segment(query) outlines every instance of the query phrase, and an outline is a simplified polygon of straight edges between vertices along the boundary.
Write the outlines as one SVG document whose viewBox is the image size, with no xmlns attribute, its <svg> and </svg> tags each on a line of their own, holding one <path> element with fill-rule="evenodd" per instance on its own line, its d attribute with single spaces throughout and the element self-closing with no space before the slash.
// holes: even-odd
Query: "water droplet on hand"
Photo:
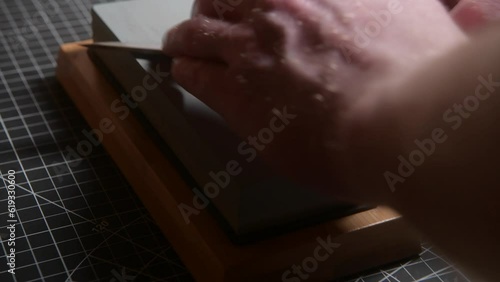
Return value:
<svg viewBox="0 0 500 282">
<path fill-rule="evenodd" d="M 325 97 L 321 94 L 317 93 L 313 95 L 313 99 L 314 99 L 320 102 L 324 102 L 325 101 Z"/>
</svg>

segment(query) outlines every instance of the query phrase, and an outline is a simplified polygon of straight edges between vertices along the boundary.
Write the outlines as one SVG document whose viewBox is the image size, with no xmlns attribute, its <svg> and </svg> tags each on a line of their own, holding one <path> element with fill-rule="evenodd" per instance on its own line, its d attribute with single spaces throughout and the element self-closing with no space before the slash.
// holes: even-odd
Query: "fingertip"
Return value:
<svg viewBox="0 0 500 282">
<path fill-rule="evenodd" d="M 162 39 L 162 49 L 167 55 L 174 56 L 175 54 L 175 43 L 174 41 L 176 37 L 176 34 L 178 30 L 178 26 L 176 26 L 165 32 Z"/>
<path fill-rule="evenodd" d="M 171 69 L 171 73 L 174 80 L 177 83 L 187 91 L 217 111 L 226 111 L 229 109 L 226 109 L 221 101 L 230 101 L 235 98 L 230 98 L 235 93 L 230 88 L 231 83 L 228 82 L 226 74 L 227 66 L 215 62 L 180 56 L 173 59 Z"/>
<path fill-rule="evenodd" d="M 246 35 L 241 28 L 233 33 L 228 33 L 227 30 L 236 30 L 231 24 L 222 21 L 210 19 L 202 15 L 198 15 L 192 19 L 184 21 L 168 31 L 163 38 L 163 51 L 171 57 L 182 56 L 187 56 L 197 58 L 210 60 L 210 59 L 223 61 L 227 58 L 229 50 L 228 46 L 232 45 L 235 41 L 241 42 Z"/>
<path fill-rule="evenodd" d="M 483 11 L 482 11 L 480 6 L 476 2 L 468 1 L 462 1 L 457 5 L 455 6 L 451 13 L 454 19 L 457 23 L 460 26 L 466 31 L 478 28 L 485 24 L 485 20 Z"/>
<path fill-rule="evenodd" d="M 466 31 L 474 31 L 481 28 L 488 26 L 492 23 L 497 22 L 500 18 L 500 1 L 496 0 L 484 0 L 480 1 L 474 0 L 462 0 L 455 6 L 451 13 L 456 22 Z"/>
<path fill-rule="evenodd" d="M 205 86 L 209 83 L 208 79 L 214 70 L 212 64 L 201 60 L 183 56 L 173 57 L 171 68 L 171 74 L 174 79 L 179 85 L 183 87 L 190 92 L 192 92 L 195 96 L 199 93 L 203 91 Z"/>
<path fill-rule="evenodd" d="M 172 76 L 176 82 L 180 84 L 180 85 L 184 85 L 192 79 L 189 78 L 190 74 L 193 74 L 192 64 L 189 63 L 189 59 L 184 57 L 175 57 L 172 59 L 171 72 Z"/>
</svg>

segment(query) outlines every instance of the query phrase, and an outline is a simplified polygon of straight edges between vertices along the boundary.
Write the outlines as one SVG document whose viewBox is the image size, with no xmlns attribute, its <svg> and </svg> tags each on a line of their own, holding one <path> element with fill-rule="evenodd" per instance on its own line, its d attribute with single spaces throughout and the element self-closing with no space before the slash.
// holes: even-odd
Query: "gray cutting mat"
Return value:
<svg viewBox="0 0 500 282">
<path fill-rule="evenodd" d="M 100 147 L 94 148 L 87 158 L 79 160 L 68 155 L 68 148 L 75 148 L 79 141 L 85 139 L 81 131 L 89 128 L 54 77 L 57 50 L 60 44 L 90 38 L 90 5 L 107 1 L 63 0 L 1 0 L 0 6 L 0 235 L 2 239 L 0 251 L 0 281 L 85 281 L 193 281 L 189 273 L 105 151 Z M 348 281 L 424 281 L 459 282 L 468 280 L 433 252 L 430 247 L 425 246 L 421 257 L 369 273 Z M 8 273 L 6 254 L 10 253 L 7 239 L 10 234 L 6 227 L 11 223 L 7 220 L 16 220 L 16 276 Z M 15 171 L 16 212 L 9 218 L 7 195 L 9 169 Z"/>
</svg>

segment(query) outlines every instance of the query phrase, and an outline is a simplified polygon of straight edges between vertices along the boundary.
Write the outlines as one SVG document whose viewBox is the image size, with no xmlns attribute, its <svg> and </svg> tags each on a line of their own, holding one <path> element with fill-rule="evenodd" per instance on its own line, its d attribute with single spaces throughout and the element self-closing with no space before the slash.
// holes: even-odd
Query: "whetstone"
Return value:
<svg viewBox="0 0 500 282">
<path fill-rule="evenodd" d="M 110 133 L 105 135 L 103 139 L 104 146 L 141 199 L 163 232 L 197 281 L 207 282 L 222 281 L 232 282 L 239 281 L 284 281 L 295 276 L 285 271 L 291 270 L 292 265 L 303 265 L 319 245 L 318 238 L 333 242 L 338 245 L 326 260 L 318 262 L 316 270 L 308 274 L 308 281 L 323 281 L 356 273 L 418 254 L 420 250 L 419 239 L 414 230 L 405 223 L 398 214 L 389 209 L 382 207 L 362 212 L 243 246 L 233 244 L 217 222 L 207 210 L 204 210 L 187 225 L 177 207 L 179 203 L 189 201 L 194 196 L 176 169 L 148 134 L 134 114 L 123 120 L 111 111 L 110 104 L 119 98 L 119 94 L 89 59 L 85 48 L 73 43 L 62 46 L 58 57 L 57 77 L 91 127 L 99 129 L 101 120 L 108 118 L 116 128 Z"/>
<path fill-rule="evenodd" d="M 326 197 L 310 188 L 300 186 L 274 172 L 262 161 L 257 158 L 249 163 L 246 156 L 237 149 L 245 140 L 234 134 L 221 117 L 202 102 L 167 78 L 164 86 L 148 89 L 147 97 L 138 103 L 138 107 L 169 149 L 175 154 L 195 182 L 191 187 L 203 191 L 205 186 L 215 183 L 209 172 L 225 171 L 228 163 L 233 160 L 237 162 L 243 171 L 231 179 L 225 188 L 221 188 L 217 196 L 211 198 L 211 205 L 217 209 L 223 222 L 239 241 L 246 241 L 321 221 L 345 215 L 357 211 L 359 207 L 337 201 L 334 197 Z M 193 0 L 141 0 L 94 5 L 92 11 L 93 41 L 115 41 L 131 43 L 146 43 L 153 46 L 161 46 L 161 39 L 165 31 L 189 17 Z M 111 50 L 96 50 L 93 57 L 101 70 L 106 71 L 120 85 L 124 92 L 130 94 L 134 88 L 143 84 L 143 79 L 156 69 L 153 62 L 138 60 L 130 53 Z M 193 206 L 190 200 L 186 205 Z"/>
</svg>

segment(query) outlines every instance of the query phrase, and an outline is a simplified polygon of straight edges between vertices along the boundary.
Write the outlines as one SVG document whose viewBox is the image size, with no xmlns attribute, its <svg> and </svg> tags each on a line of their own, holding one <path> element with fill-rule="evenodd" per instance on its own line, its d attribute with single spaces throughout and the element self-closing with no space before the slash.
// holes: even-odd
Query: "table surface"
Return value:
<svg viewBox="0 0 500 282">
<path fill-rule="evenodd" d="M 59 46 L 64 43 L 91 38 L 90 17 L 89 8 L 94 4 L 108 1 L 62 0 L 1 0 L 0 5 L 0 173 L 0 237 L 2 241 L 0 251 L 0 281 L 193 281 L 189 273 L 113 162 L 101 146 L 93 147 L 89 156 L 83 159 L 76 159 L 70 153 L 85 136 L 82 132 L 90 130 L 55 78 L 56 57 Z M 454 282 L 469 281 L 425 244 L 420 257 L 353 277 L 343 281 L 429 281 Z M 16 270 L 15 276 L 7 272 L 8 232 L 7 174 L 9 170 L 15 170 Z"/>
</svg>

